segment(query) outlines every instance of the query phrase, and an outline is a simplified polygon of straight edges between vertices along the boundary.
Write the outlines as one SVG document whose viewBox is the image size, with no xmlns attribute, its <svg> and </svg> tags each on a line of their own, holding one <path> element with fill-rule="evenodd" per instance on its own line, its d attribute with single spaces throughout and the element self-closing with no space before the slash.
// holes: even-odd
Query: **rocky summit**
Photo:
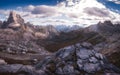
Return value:
<svg viewBox="0 0 120 75">
<path fill-rule="evenodd" d="M 17 14 L 13 11 L 11 11 L 7 21 L 4 21 L 3 25 L 0 27 L 5 28 L 11 28 L 15 29 L 25 27 L 24 24 L 24 19 L 22 19 L 20 15 Z"/>
<path fill-rule="evenodd" d="M 0 75 L 120 75 L 120 28 L 120 24 L 114 24 L 110 21 L 100 22 L 98 24 L 89 26 L 90 27 L 83 28 L 79 28 L 71 30 L 64 31 L 56 29 L 57 28 L 51 25 L 45 26 L 37 26 L 30 23 L 29 22 L 25 23 L 24 19 L 18 14 L 13 11 L 11 11 L 7 21 L 0 21 Z"/>
</svg>

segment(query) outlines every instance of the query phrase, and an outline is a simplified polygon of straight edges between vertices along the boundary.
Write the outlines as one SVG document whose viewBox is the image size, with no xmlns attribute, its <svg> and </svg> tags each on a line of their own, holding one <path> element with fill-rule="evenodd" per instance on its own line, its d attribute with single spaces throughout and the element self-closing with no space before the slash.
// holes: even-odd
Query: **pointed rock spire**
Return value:
<svg viewBox="0 0 120 75">
<path fill-rule="evenodd" d="M 11 11 L 9 17 L 7 21 L 8 24 L 12 23 L 16 23 L 23 24 L 24 23 L 24 19 L 22 19 L 22 17 L 14 12 L 15 11 Z"/>
<path fill-rule="evenodd" d="M 17 12 L 11 11 L 7 20 L 8 21 L 4 21 L 3 25 L 0 27 L 5 28 L 11 28 L 17 30 L 15 29 L 19 29 L 23 28 L 21 29 L 25 28 L 24 19 L 18 14 L 15 13 Z"/>
</svg>

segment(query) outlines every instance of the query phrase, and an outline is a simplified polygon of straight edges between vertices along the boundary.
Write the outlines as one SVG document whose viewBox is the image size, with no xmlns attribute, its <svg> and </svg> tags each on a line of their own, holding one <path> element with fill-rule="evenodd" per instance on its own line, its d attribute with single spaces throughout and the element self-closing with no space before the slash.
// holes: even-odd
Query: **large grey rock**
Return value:
<svg viewBox="0 0 120 75">
<path fill-rule="evenodd" d="M 17 73 L 20 68 L 22 68 L 23 65 L 18 64 L 14 64 L 12 65 L 1 65 L 0 68 L 0 72 L 4 72 L 3 73 L 5 72 L 6 73 Z"/>
<path fill-rule="evenodd" d="M 97 57 L 99 59 L 104 59 L 104 56 L 103 55 L 99 53 L 95 53 L 95 57 Z"/>
<path fill-rule="evenodd" d="M 84 65 L 84 71 L 88 72 L 89 73 L 93 73 L 98 71 L 102 69 L 101 68 L 99 64 L 87 63 L 85 64 Z"/>
<path fill-rule="evenodd" d="M 87 48 L 92 48 L 92 44 L 91 44 L 87 42 L 84 42 L 80 45 Z"/>
<path fill-rule="evenodd" d="M 59 74 L 64 74 L 62 68 L 60 67 L 56 69 L 56 74 L 61 75 Z"/>
<path fill-rule="evenodd" d="M 75 70 L 73 66 L 68 64 L 69 65 L 65 65 L 62 69 L 62 67 L 57 68 L 56 73 L 58 74 L 62 74 L 71 75 L 75 73 L 75 71 L 73 70 Z"/>
<path fill-rule="evenodd" d="M 80 48 L 82 49 L 76 51 L 77 57 L 83 59 L 88 59 L 91 54 L 92 56 L 92 52 L 84 48 Z"/>
<path fill-rule="evenodd" d="M 98 59 L 94 57 L 90 57 L 89 60 L 91 63 L 97 63 L 98 61 Z"/>
<path fill-rule="evenodd" d="M 0 75 L 4 74 L 7 75 L 11 74 L 14 75 L 45 75 L 45 72 L 40 70 L 38 71 L 35 70 L 34 67 L 28 65 L 24 66 L 26 65 L 16 64 L 12 64 L 10 65 L 0 65 Z"/>
<path fill-rule="evenodd" d="M 84 65 L 83 66 L 83 61 L 80 59 L 78 59 L 77 62 L 77 64 L 80 70 L 82 70 Z"/>
<path fill-rule="evenodd" d="M 65 58 L 71 54 L 74 50 L 74 46 L 70 46 L 63 48 L 55 54 L 58 56 L 59 54 L 59 57 L 64 58 Z"/>
<path fill-rule="evenodd" d="M 74 67 L 73 66 L 68 64 L 69 65 L 64 66 L 63 71 L 65 74 L 70 74 L 74 73 Z"/>
<path fill-rule="evenodd" d="M 53 74 L 58 75 L 78 75 L 82 73 L 85 74 L 93 74 L 101 71 L 104 70 L 104 71 L 109 70 L 110 72 L 119 72 L 119 70 L 115 68 L 114 67 L 110 67 L 110 65 L 105 57 L 104 55 L 103 57 L 103 55 L 99 53 L 94 50 L 93 51 L 91 47 L 91 49 L 87 47 L 87 48 L 84 46 L 85 47 L 81 46 L 81 44 L 74 44 L 76 45 L 72 45 L 61 49 L 52 56 L 48 60 L 44 60 L 44 63 L 41 64 L 44 65 L 44 68 L 39 68 L 37 69 L 40 70 L 47 70 L 49 72 L 53 72 L 51 73 L 56 72 Z M 52 71 L 48 69 L 47 68 L 48 64 L 50 66 L 51 64 L 55 64 L 53 65 L 57 67 L 54 67 L 54 70 Z M 39 65 L 37 65 L 37 67 L 41 66 Z M 115 71 L 114 69 L 115 69 L 117 70 Z"/>
<path fill-rule="evenodd" d="M 89 58 L 89 54 L 88 56 L 87 53 L 83 54 L 79 53 L 79 57 L 82 59 L 84 59 L 84 60 Z"/>
</svg>

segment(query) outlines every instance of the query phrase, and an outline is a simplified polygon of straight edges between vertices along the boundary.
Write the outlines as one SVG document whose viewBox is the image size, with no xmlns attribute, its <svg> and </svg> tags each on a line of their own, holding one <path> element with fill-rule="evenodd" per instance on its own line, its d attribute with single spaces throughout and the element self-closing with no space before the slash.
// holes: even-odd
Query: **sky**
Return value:
<svg viewBox="0 0 120 75">
<path fill-rule="evenodd" d="M 24 18 L 26 22 L 28 22 L 32 23 L 36 25 L 70 25 L 70 26 L 73 25 L 87 26 L 98 23 L 100 21 L 110 20 L 114 22 L 114 23 L 118 23 L 120 18 L 120 0 L 0 0 L 0 20 L 6 20 L 8 16 L 10 11 L 12 10 L 19 14 Z"/>
<path fill-rule="evenodd" d="M 62 0 L 0 0 L 0 8 L 3 9 L 8 9 L 12 8 L 10 9 L 15 8 L 21 6 L 35 5 L 56 5 L 58 1 L 59 2 L 64 1 Z"/>
</svg>

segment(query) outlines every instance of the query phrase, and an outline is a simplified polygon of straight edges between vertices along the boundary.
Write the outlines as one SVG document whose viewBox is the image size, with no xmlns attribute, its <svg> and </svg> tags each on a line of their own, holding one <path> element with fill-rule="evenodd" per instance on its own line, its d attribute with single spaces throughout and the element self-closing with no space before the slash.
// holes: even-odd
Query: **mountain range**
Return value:
<svg viewBox="0 0 120 75">
<path fill-rule="evenodd" d="M 114 75 L 119 75 L 120 73 L 120 57 L 119 59 L 120 53 L 120 24 L 113 24 L 111 21 L 107 20 L 103 22 L 100 22 L 97 24 L 86 27 L 85 28 L 81 27 L 80 28 L 76 26 L 69 30 L 69 28 L 67 29 L 59 30 L 55 27 L 51 25 L 47 26 L 37 26 L 29 23 L 25 23 L 23 18 L 20 15 L 13 11 L 11 11 L 7 20 L 8 21 L 0 21 L 0 74 L 3 75 L 55 75 L 92 75 L 109 75 L 107 74 Z"/>
</svg>

